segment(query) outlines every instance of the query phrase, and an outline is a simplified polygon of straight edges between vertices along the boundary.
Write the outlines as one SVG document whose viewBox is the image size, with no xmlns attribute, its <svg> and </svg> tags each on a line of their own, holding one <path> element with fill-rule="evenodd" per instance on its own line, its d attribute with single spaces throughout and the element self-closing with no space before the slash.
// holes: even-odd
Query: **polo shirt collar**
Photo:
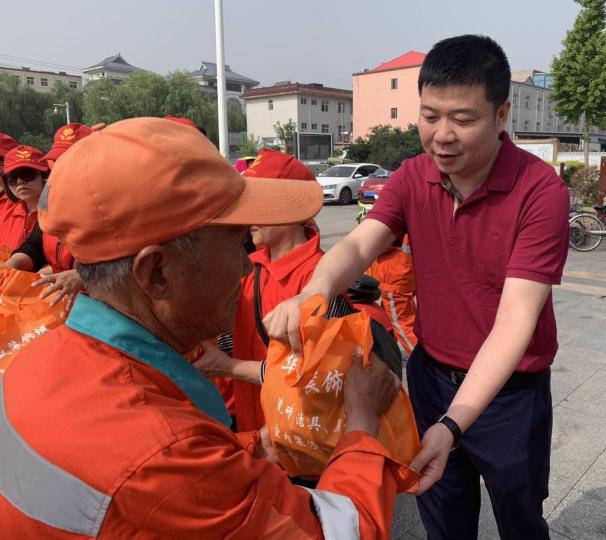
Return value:
<svg viewBox="0 0 606 540">
<path fill-rule="evenodd" d="M 250 255 L 251 262 L 263 265 L 275 280 L 280 281 L 287 277 L 295 271 L 306 261 L 320 252 L 320 237 L 319 233 L 311 229 L 306 229 L 309 240 L 278 259 L 271 261 L 269 248 L 265 246 Z"/>
<path fill-rule="evenodd" d="M 499 137 L 502 143 L 499 153 L 491 171 L 484 185 L 487 191 L 507 192 L 511 191 L 516 181 L 520 160 L 521 152 L 511 140 L 506 131 L 503 131 Z M 426 178 L 427 182 L 441 184 L 445 176 L 439 170 L 432 160 L 427 172 Z"/>
<path fill-rule="evenodd" d="M 229 427 L 232 423 L 217 388 L 171 346 L 155 337 L 150 331 L 106 304 L 79 293 L 65 325 L 75 331 L 87 335 L 125 353 L 158 370 L 170 379 L 186 394 L 198 409 Z"/>
</svg>

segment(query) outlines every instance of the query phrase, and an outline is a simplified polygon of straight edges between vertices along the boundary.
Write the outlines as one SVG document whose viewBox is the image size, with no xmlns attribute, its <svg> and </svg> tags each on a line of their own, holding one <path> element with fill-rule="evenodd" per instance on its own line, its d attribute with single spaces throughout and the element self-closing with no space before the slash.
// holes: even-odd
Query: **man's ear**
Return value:
<svg viewBox="0 0 606 540">
<path fill-rule="evenodd" d="M 135 280 L 144 292 L 151 298 L 158 300 L 164 299 L 168 297 L 170 293 L 170 284 L 168 279 L 166 270 L 171 261 L 171 257 L 170 250 L 164 246 L 155 245 L 145 247 L 137 254 L 133 263 L 132 273 Z"/>
</svg>

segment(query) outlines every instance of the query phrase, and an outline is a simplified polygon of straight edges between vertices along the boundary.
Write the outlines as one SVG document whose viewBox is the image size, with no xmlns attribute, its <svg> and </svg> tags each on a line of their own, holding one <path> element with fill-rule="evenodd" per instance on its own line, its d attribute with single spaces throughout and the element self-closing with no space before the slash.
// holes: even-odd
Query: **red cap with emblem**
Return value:
<svg viewBox="0 0 606 540">
<path fill-rule="evenodd" d="M 61 127 L 56 131 L 51 149 L 43 158 L 44 160 L 51 161 L 56 161 L 60 156 L 77 142 L 92 133 L 92 129 L 85 125 L 77 123 L 71 123 Z"/>
<path fill-rule="evenodd" d="M 44 158 L 42 151 L 34 147 L 21 145 L 14 148 L 7 152 L 4 158 L 4 172 L 9 173 L 20 168 L 29 168 L 44 172 L 48 171 L 49 168 Z"/>
<path fill-rule="evenodd" d="M 310 180 L 317 181 L 311 170 L 293 156 L 285 154 L 277 150 L 267 149 L 261 149 L 254 162 L 242 174 L 247 177 L 251 177 L 298 180 Z"/>
<path fill-rule="evenodd" d="M 6 134 L 0 132 L 0 158 L 4 158 L 4 157 L 8 151 L 19 145 L 13 138 Z"/>
</svg>

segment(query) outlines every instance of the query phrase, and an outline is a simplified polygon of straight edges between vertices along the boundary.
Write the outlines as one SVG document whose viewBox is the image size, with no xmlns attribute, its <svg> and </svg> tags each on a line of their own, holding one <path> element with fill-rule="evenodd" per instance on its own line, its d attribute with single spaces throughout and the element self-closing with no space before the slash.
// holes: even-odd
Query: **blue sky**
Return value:
<svg viewBox="0 0 606 540">
<path fill-rule="evenodd" d="M 464 33 L 484 33 L 496 39 L 505 49 L 513 69 L 548 69 L 552 57 L 560 51 L 563 37 L 572 24 L 580 6 L 570 0 L 437 0 L 416 2 L 405 0 L 224 0 L 226 60 L 233 70 L 267 84 L 286 79 L 305 83 L 316 82 L 350 89 L 352 73 L 376 66 L 409 50 L 427 51 L 436 40 Z M 163 74 L 176 69 L 198 69 L 201 60 L 215 60 L 214 0 L 106 0 L 99 2 L 88 0 L 31 0 L 25 4 L 2 0 L 2 27 L 0 31 L 0 63 L 26 65 L 34 63 L 9 57 L 18 57 L 67 66 L 86 67 L 115 52 L 120 52 L 132 64 Z"/>
</svg>

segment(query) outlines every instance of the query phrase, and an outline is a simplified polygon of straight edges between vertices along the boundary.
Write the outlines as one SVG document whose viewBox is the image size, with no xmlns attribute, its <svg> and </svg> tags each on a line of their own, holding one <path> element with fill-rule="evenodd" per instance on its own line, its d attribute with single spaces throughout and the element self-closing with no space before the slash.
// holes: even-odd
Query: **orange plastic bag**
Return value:
<svg viewBox="0 0 606 540">
<path fill-rule="evenodd" d="M 346 422 L 344 411 L 344 384 L 354 348 L 359 344 L 364 352 L 364 366 L 369 365 L 372 340 L 369 314 L 361 312 L 340 318 L 324 319 L 329 304 L 320 296 L 314 296 L 306 301 L 301 308 L 301 335 L 303 347 L 303 358 L 296 359 L 288 346 L 275 340 L 271 341 L 266 362 L 265 381 L 262 388 L 261 399 L 270 433 L 280 461 L 287 473 L 292 476 L 320 476 L 330 456 L 344 433 Z M 411 403 L 403 388 L 389 410 L 380 418 L 377 438 L 389 452 L 390 456 L 401 465 L 398 471 L 398 492 L 413 492 L 417 490 L 418 474 L 407 467 L 421 448 Z"/>
<path fill-rule="evenodd" d="M 0 269 L 0 373 L 8 366 L 18 351 L 35 339 L 64 322 L 70 307 L 66 298 L 51 308 L 52 297 L 43 300 L 39 298 L 42 289 L 38 287 L 31 287 L 32 283 L 40 278 L 38 274 L 9 269 Z"/>
</svg>

